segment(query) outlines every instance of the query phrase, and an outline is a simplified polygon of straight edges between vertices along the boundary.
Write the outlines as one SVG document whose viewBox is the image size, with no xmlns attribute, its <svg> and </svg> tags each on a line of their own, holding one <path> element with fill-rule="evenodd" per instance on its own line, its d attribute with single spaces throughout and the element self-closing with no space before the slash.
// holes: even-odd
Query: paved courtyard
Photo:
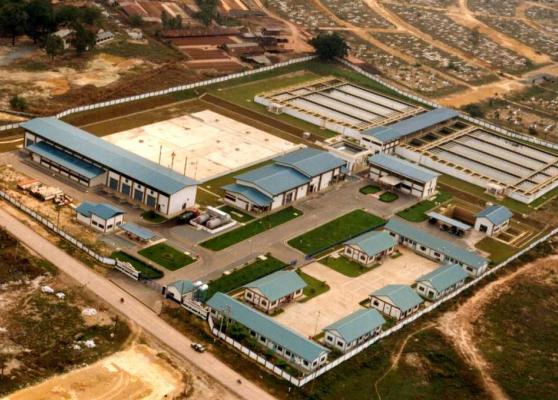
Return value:
<svg viewBox="0 0 558 400">
<path fill-rule="evenodd" d="M 388 258 L 378 267 L 355 278 L 348 277 L 320 263 L 315 262 L 303 268 L 304 272 L 330 285 L 330 290 L 304 303 L 294 303 L 286 307 L 285 311 L 279 314 L 275 319 L 306 336 L 313 336 L 321 332 L 321 329 L 362 307 L 358 303 L 367 298 L 369 293 L 388 284 L 413 284 L 416 278 L 438 267 L 438 263 L 420 256 L 405 248 L 400 248 L 401 256 L 394 259 Z"/>
</svg>

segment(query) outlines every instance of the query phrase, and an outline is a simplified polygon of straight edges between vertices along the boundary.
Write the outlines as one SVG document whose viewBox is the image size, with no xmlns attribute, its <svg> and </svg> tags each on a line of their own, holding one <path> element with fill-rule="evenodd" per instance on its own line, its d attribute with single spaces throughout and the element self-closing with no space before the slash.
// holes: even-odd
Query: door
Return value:
<svg viewBox="0 0 558 400">
<path fill-rule="evenodd" d="M 113 178 L 110 178 L 109 181 L 109 187 L 114 190 L 117 190 L 118 188 L 118 180 Z"/>
<path fill-rule="evenodd" d="M 124 184 L 122 186 L 121 192 L 126 195 L 129 196 L 130 194 L 130 185 Z"/>
<path fill-rule="evenodd" d="M 143 192 L 139 190 L 136 189 L 134 192 L 134 200 L 141 202 L 143 199 Z"/>
</svg>

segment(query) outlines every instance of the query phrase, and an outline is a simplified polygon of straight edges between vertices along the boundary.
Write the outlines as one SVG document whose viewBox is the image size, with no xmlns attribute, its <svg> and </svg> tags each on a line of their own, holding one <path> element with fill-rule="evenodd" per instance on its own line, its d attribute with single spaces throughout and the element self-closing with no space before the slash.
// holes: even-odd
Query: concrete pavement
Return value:
<svg viewBox="0 0 558 400">
<path fill-rule="evenodd" d="M 3 227 L 24 244 L 58 267 L 63 272 L 82 284 L 125 316 L 158 339 L 201 370 L 241 397 L 247 399 L 271 400 L 273 397 L 255 384 L 247 380 L 209 353 L 198 354 L 190 348 L 191 341 L 160 318 L 152 311 L 126 292 L 63 251 L 0 208 L 0 220 Z M 7 207 L 7 203 L 0 203 L 2 207 Z M 242 379 L 242 384 L 238 384 L 237 379 Z M 124 303 L 120 302 L 121 298 L 125 299 Z"/>
</svg>

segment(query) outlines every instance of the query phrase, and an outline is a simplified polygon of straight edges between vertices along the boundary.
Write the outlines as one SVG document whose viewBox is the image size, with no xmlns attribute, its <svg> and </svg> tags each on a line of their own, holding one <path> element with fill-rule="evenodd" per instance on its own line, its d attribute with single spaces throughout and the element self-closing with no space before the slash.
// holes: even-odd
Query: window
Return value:
<svg viewBox="0 0 558 400">
<path fill-rule="evenodd" d="M 420 246 L 421 251 L 426 251 L 426 247 L 422 246 Z"/>
<path fill-rule="evenodd" d="M 303 362 L 304 366 L 308 366 L 309 364 L 305 359 Z"/>
<path fill-rule="evenodd" d="M 110 225 L 107 225 L 106 229 L 110 229 L 114 226 L 112 224 L 108 224 Z"/>
<path fill-rule="evenodd" d="M 293 354 L 289 351 L 287 350 L 286 349 L 285 354 L 287 357 L 291 357 L 292 355 Z"/>
<path fill-rule="evenodd" d="M 91 222 L 93 224 L 91 225 L 98 226 L 97 222 L 92 220 Z"/>
<path fill-rule="evenodd" d="M 373 302 L 373 303 L 375 306 L 379 306 L 380 305 L 379 301 L 375 299 Z"/>
<path fill-rule="evenodd" d="M 252 292 L 247 291 L 246 293 L 246 297 L 249 299 L 252 299 L 253 297 L 253 296 Z"/>
<path fill-rule="evenodd" d="M 278 352 L 282 352 L 283 350 L 282 346 L 279 346 L 279 344 L 276 348 L 276 349 Z"/>
<path fill-rule="evenodd" d="M 268 305 L 268 301 L 264 299 L 263 300 L 262 298 L 261 303 L 263 306 L 267 306 Z"/>
<path fill-rule="evenodd" d="M 259 338 L 260 342 L 265 343 L 263 344 L 267 343 L 267 339 L 264 337 L 262 336 Z"/>
<path fill-rule="evenodd" d="M 326 334 L 326 341 L 330 342 L 331 344 L 334 340 L 333 336 L 332 336 L 328 334 L 327 336 Z"/>
<path fill-rule="evenodd" d="M 350 247 L 347 247 L 345 251 L 347 255 L 352 255 L 353 251 Z"/>
<path fill-rule="evenodd" d="M 251 330 L 250 331 L 250 335 L 254 337 L 257 335 L 255 331 Z"/>
<path fill-rule="evenodd" d="M 362 261 L 366 261 L 366 255 L 362 254 L 360 257 L 361 262 Z"/>
<path fill-rule="evenodd" d="M 341 340 L 337 340 L 337 346 L 342 347 L 343 347 L 344 344 Z"/>
</svg>

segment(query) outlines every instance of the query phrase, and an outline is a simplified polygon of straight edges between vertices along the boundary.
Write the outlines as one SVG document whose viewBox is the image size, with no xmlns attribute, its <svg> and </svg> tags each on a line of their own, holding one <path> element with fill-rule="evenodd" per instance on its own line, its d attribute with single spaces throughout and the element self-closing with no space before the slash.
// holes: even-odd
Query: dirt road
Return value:
<svg viewBox="0 0 558 400">
<path fill-rule="evenodd" d="M 27 246 L 55 265 L 61 270 L 100 297 L 121 313 L 158 339 L 171 349 L 230 390 L 242 398 L 249 399 L 270 400 L 275 398 L 253 383 L 244 379 L 241 375 L 231 369 L 209 353 L 200 354 L 193 351 L 190 346 L 191 341 L 161 319 L 151 310 L 114 284 L 98 274 L 54 245 L 27 226 L 0 208 L 0 220 L 5 229 Z M 6 203 L 1 203 L 1 207 L 7 207 Z M 237 383 L 238 379 L 242 380 L 242 384 Z M 119 299 L 124 299 L 123 304 Z"/>
<path fill-rule="evenodd" d="M 490 366 L 484 358 L 475 344 L 473 323 L 482 315 L 483 309 L 489 302 L 510 288 L 512 282 L 522 275 L 530 272 L 548 263 L 554 263 L 558 261 L 558 255 L 554 255 L 525 265 L 516 271 L 483 287 L 477 292 L 455 311 L 445 313 L 438 321 L 438 328 L 454 345 L 459 352 L 469 364 L 480 371 L 483 382 L 488 393 L 495 399 L 500 400 L 509 398 L 503 390 L 492 377 Z"/>
</svg>

